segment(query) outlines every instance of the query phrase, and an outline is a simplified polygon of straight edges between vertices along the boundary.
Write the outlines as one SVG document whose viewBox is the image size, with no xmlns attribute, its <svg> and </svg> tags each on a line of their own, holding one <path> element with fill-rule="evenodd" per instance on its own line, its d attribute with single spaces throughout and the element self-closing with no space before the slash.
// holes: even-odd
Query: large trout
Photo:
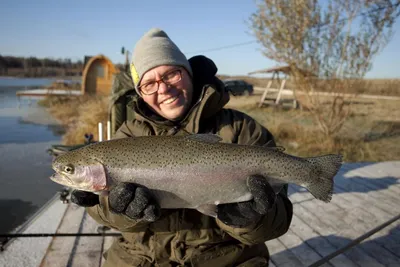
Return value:
<svg viewBox="0 0 400 267">
<path fill-rule="evenodd" d="M 161 208 L 193 208 L 209 215 L 212 208 L 219 204 L 245 201 L 253 199 L 246 182 L 248 177 L 252 175 L 261 175 L 266 178 L 277 194 L 285 183 L 292 183 L 306 188 L 315 198 L 327 202 L 331 200 L 333 189 L 333 180 L 341 165 L 343 158 L 339 155 L 329 155 L 307 158 L 301 158 L 286 154 L 281 149 L 264 146 L 255 146 L 223 143 L 219 136 L 211 134 L 197 134 L 186 136 L 152 136 L 117 139 L 91 144 L 56 157 L 52 165 L 56 173 L 50 177 L 55 182 L 79 190 L 100 193 L 108 190 L 114 185 L 121 182 L 137 183 L 150 189 L 159 203 Z"/>
</svg>

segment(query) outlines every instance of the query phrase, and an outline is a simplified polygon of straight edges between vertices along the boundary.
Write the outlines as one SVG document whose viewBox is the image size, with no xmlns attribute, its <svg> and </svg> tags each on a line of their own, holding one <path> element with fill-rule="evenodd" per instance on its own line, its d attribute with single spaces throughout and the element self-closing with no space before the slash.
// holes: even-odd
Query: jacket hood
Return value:
<svg viewBox="0 0 400 267">
<path fill-rule="evenodd" d="M 193 99 L 192 104 L 183 118 L 178 121 L 171 121 L 164 118 L 155 112 L 146 104 L 142 98 L 138 96 L 134 98 L 130 105 L 133 109 L 135 113 L 135 119 L 141 121 L 149 123 L 156 127 L 163 128 L 169 128 L 173 127 L 186 130 L 186 131 L 191 132 L 198 133 L 201 121 L 211 117 L 220 111 L 229 101 L 229 94 L 226 90 L 222 81 L 215 76 L 218 70 L 213 61 L 205 56 L 200 55 L 188 59 L 193 71 L 192 83 L 193 81 Z"/>
</svg>

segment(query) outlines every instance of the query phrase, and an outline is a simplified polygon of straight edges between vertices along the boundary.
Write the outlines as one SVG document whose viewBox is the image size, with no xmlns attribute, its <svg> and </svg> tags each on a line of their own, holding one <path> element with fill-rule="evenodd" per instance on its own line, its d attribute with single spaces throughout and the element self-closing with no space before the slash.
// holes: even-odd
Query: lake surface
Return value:
<svg viewBox="0 0 400 267">
<path fill-rule="evenodd" d="M 42 107 L 37 106 L 37 98 L 29 101 L 23 97 L 19 100 L 16 96 L 16 92 L 31 86 L 45 86 L 51 83 L 53 79 L 9 78 L 0 78 L 0 212 L 1 216 L 0 225 L 0 233 L 10 231 L 25 221 L 54 195 L 62 187 L 50 181 L 49 177 L 52 173 L 51 164 L 52 157 L 45 151 L 53 145 L 61 143 L 60 126 Z"/>
<path fill-rule="evenodd" d="M 47 85 L 56 80 L 57 79 L 39 78 L 17 78 L 9 77 L 11 78 L 5 77 L 0 77 L 0 87 L 30 87 L 43 86 Z"/>
</svg>

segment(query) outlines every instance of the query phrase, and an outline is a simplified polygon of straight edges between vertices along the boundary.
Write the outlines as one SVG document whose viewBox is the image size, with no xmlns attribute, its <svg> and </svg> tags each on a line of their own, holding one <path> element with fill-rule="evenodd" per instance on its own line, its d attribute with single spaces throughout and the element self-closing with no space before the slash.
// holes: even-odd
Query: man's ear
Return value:
<svg viewBox="0 0 400 267">
<path fill-rule="evenodd" d="M 188 60 L 193 72 L 193 82 L 202 84 L 213 83 L 215 76 L 217 73 L 218 69 L 214 62 L 210 59 L 205 56 L 201 55 L 197 55 L 192 57 Z"/>
</svg>

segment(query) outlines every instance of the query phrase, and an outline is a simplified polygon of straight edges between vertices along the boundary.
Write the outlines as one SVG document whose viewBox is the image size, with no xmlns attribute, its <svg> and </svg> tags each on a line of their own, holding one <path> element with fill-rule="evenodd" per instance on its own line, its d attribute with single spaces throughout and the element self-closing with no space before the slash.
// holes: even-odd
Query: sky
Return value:
<svg viewBox="0 0 400 267">
<path fill-rule="evenodd" d="M 212 59 L 217 65 L 219 74 L 232 75 L 246 75 L 252 71 L 277 66 L 277 63 L 264 57 L 261 52 L 262 47 L 257 43 L 246 22 L 256 9 L 255 0 L 204 0 L 200 1 L 188 0 L 140 0 L 121 1 L 106 0 L 71 0 L 67 1 L 47 0 L 0 0 L 0 55 L 47 57 L 58 58 L 71 58 L 74 62 L 88 55 L 104 54 L 115 64 L 124 62 L 124 56 L 120 53 L 122 45 L 131 51 L 139 38 L 151 28 L 156 27 L 163 29 L 185 54 L 188 58 L 197 54 L 202 54 Z M 375 59 L 372 70 L 366 75 L 370 78 L 400 78 L 400 56 L 398 50 L 400 43 L 400 21 L 396 22 L 394 34 L 391 41 Z M 223 49 L 214 49 L 242 43 L 247 44 Z"/>
</svg>

